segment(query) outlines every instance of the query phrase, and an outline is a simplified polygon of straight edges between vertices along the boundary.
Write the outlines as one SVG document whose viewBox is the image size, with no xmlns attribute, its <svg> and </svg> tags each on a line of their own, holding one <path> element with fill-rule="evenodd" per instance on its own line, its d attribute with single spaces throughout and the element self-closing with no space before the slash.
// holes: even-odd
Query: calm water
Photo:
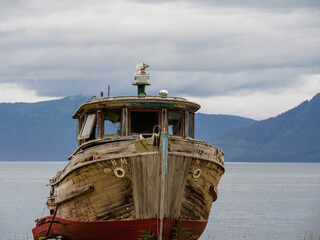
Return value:
<svg viewBox="0 0 320 240">
<path fill-rule="evenodd" d="M 218 200 L 214 203 L 207 228 L 201 239 L 227 240 L 253 239 L 266 240 L 270 239 L 304 240 L 304 233 L 313 233 L 319 240 L 320 232 L 320 164 L 300 164 L 226 163 L 227 170 L 220 183 Z M 44 185 L 48 183 L 48 178 L 53 177 L 57 171 L 65 166 L 66 162 L 0 162 L 0 239 L 27 239 L 32 239 L 31 230 L 34 226 L 34 220 L 41 217 L 49 188 Z M 44 215 L 48 214 L 47 210 Z"/>
</svg>

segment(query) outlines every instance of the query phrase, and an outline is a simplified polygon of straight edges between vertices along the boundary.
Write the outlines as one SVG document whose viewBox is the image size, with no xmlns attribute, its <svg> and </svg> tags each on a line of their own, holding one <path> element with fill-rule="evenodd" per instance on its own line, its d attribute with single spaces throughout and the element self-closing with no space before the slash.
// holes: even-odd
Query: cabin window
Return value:
<svg viewBox="0 0 320 240">
<path fill-rule="evenodd" d="M 130 124 L 130 132 L 133 133 L 148 134 L 152 134 L 153 132 L 154 127 L 159 124 L 159 112 L 157 111 L 131 111 L 130 116 L 131 123 Z"/>
<path fill-rule="evenodd" d="M 79 139 L 86 139 L 92 136 L 92 132 L 94 135 L 95 131 L 95 130 L 93 131 L 94 127 L 95 129 L 96 121 L 96 114 L 90 114 L 88 115 L 87 116 L 85 122 L 80 132 L 78 140 Z"/>
<path fill-rule="evenodd" d="M 121 129 L 121 111 L 119 110 L 115 111 L 105 111 L 104 118 L 104 135 L 120 135 Z"/>
<path fill-rule="evenodd" d="M 194 138 L 194 115 L 189 113 L 188 114 L 188 137 L 193 138 Z"/>
<path fill-rule="evenodd" d="M 169 111 L 168 112 L 168 132 L 170 135 L 183 136 L 183 115 L 181 112 Z"/>
</svg>

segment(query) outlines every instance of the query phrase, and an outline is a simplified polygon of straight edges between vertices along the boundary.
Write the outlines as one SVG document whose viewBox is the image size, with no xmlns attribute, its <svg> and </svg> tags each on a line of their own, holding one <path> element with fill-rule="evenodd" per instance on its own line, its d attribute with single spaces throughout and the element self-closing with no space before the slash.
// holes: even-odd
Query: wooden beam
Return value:
<svg viewBox="0 0 320 240">
<path fill-rule="evenodd" d="M 128 127 L 129 129 L 128 122 L 128 110 L 127 108 L 123 108 L 122 111 L 122 125 L 121 123 L 122 127 L 121 125 L 122 129 L 122 136 L 128 136 Z"/>
<path fill-rule="evenodd" d="M 102 132 L 102 117 L 101 110 L 98 110 L 97 113 L 97 135 L 96 137 L 97 139 L 101 139 L 103 137 Z"/>
<path fill-rule="evenodd" d="M 162 116 L 160 130 L 160 134 L 162 131 L 166 131 L 167 133 L 167 123 L 168 125 L 167 120 L 167 109 L 163 108 L 162 111 Z"/>
<path fill-rule="evenodd" d="M 183 120 L 184 126 L 184 138 L 188 137 L 192 137 L 193 136 L 188 136 L 189 126 L 188 116 L 188 112 L 186 110 L 184 113 L 184 122 Z"/>
<path fill-rule="evenodd" d="M 55 203 L 58 205 L 62 204 L 63 203 L 71 200 L 92 190 L 93 190 L 94 187 L 93 184 L 90 183 L 75 189 L 71 191 L 64 194 L 61 194 L 56 197 L 56 199 Z"/>
</svg>

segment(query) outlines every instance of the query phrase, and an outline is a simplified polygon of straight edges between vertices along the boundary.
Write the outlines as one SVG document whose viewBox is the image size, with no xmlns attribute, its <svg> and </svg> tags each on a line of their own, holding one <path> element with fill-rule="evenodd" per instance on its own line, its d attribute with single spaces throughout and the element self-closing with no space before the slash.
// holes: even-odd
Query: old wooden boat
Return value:
<svg viewBox="0 0 320 240">
<path fill-rule="evenodd" d="M 145 94 L 145 86 L 149 84 L 150 74 L 146 73 L 145 68 L 149 66 L 143 63 L 138 66 L 134 85 L 138 86 L 138 96 L 110 97 L 95 97 L 90 101 L 81 105 L 73 116 L 78 122 L 77 138 L 78 146 L 74 153 L 69 157 L 69 162 L 66 167 L 50 180 L 51 190 L 47 202 L 47 206 L 50 210 L 50 215 L 36 221 L 36 226 L 33 230 L 34 240 L 43 237 L 52 238 L 60 235 L 64 239 L 105 239 L 136 239 L 144 235 L 141 231 L 145 230 L 156 235 L 158 240 L 168 236 L 179 218 L 179 225 L 195 235 L 201 235 L 205 228 L 207 223 L 212 203 L 217 199 L 218 192 L 217 187 L 224 170 L 224 155 L 221 150 L 205 142 L 194 139 L 194 114 L 201 106 L 182 98 L 168 96 L 165 90 L 160 91 L 160 96 L 150 96 Z"/>
</svg>

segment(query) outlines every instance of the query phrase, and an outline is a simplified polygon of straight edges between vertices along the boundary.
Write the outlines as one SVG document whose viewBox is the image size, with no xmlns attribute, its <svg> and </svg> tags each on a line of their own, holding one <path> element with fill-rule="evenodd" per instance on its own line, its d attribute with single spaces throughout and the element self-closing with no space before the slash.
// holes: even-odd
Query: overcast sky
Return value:
<svg viewBox="0 0 320 240">
<path fill-rule="evenodd" d="M 111 95 L 131 95 L 137 93 L 132 83 L 136 65 L 142 61 L 150 64 L 151 81 L 152 85 L 146 89 L 148 94 L 158 94 L 158 89 L 168 89 L 169 95 L 186 97 L 203 105 L 200 112 L 206 113 L 239 115 L 259 120 L 275 116 L 297 105 L 305 100 L 310 100 L 320 89 L 320 0 L 183 0 L 179 1 L 143 0 L 130 1 L 122 0 L 63 0 L 0 0 L 0 102 L 31 102 L 81 94 L 86 95 L 98 95 L 101 90 L 106 91 L 107 85 L 111 85 Z"/>
</svg>

